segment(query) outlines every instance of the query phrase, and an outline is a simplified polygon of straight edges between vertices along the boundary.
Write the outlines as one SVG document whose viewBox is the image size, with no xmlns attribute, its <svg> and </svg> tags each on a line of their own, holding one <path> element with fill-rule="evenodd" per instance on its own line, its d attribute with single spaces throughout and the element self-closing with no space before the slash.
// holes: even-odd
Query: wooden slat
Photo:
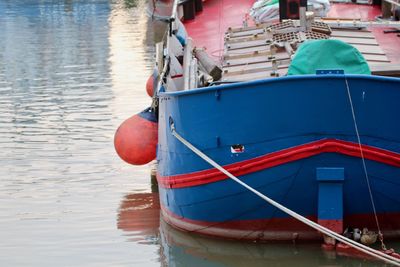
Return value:
<svg viewBox="0 0 400 267">
<path fill-rule="evenodd" d="M 256 40 L 243 42 L 231 43 L 226 45 L 227 49 L 231 50 L 245 48 L 251 47 L 262 46 L 268 45 L 271 41 L 266 42 L 268 41 L 265 39 L 259 39 L 261 40 Z"/>
<path fill-rule="evenodd" d="M 235 32 L 231 32 L 226 35 L 230 37 L 231 38 L 237 37 L 250 36 L 256 34 L 261 34 L 265 32 L 266 31 L 262 28 L 260 29 L 256 29 L 243 31 Z"/>
<path fill-rule="evenodd" d="M 230 66 L 241 65 L 257 63 L 263 62 L 267 62 L 272 60 L 270 54 L 266 55 L 266 54 L 257 56 L 250 54 L 246 57 L 226 59 L 223 65 L 226 66 Z M 279 60 L 283 60 L 288 59 L 288 56 L 286 52 L 279 52 L 274 55 L 274 59 Z"/>
<path fill-rule="evenodd" d="M 334 37 L 340 37 L 359 38 L 366 38 L 373 39 L 375 38 L 373 34 L 369 31 L 360 31 L 342 30 L 333 30 L 331 36 Z"/>
<path fill-rule="evenodd" d="M 382 49 L 378 46 L 360 45 L 356 44 L 352 45 L 357 49 L 363 54 L 372 54 L 381 55 L 385 55 L 385 54 Z"/>
<path fill-rule="evenodd" d="M 390 61 L 386 61 L 374 60 L 366 60 L 369 66 L 376 64 L 390 64 Z"/>
<path fill-rule="evenodd" d="M 384 64 L 382 65 L 370 65 L 371 72 L 373 75 L 386 76 L 400 77 L 400 64 Z"/>
<path fill-rule="evenodd" d="M 260 53 L 270 51 L 269 46 L 263 45 L 261 46 L 247 47 L 235 49 L 231 51 L 232 50 L 228 50 L 228 53 L 233 54 L 237 54 L 235 55 L 242 54 L 250 54 L 256 52 Z"/>
<path fill-rule="evenodd" d="M 241 37 L 229 38 L 225 38 L 225 44 L 229 44 L 241 42 L 244 42 L 256 40 L 268 39 L 268 34 L 266 33 L 262 33 L 264 34 L 258 34 L 245 36 Z"/>
<path fill-rule="evenodd" d="M 223 76 L 222 81 L 245 81 L 266 78 L 275 78 L 271 75 L 277 67 L 280 76 L 286 75 L 290 61 L 289 55 L 280 48 L 274 54 L 274 59 L 276 62 L 273 67 L 270 46 L 266 40 L 272 40 L 271 34 L 267 33 L 261 28 L 253 28 L 244 30 L 231 31 L 225 41 L 226 49 L 224 57 Z M 346 29 L 334 29 L 331 36 L 334 39 L 343 41 L 352 45 L 362 53 L 369 65 L 374 75 L 400 76 L 400 66 L 392 65 L 386 56 L 384 51 L 380 47 L 371 31 L 366 30 Z"/>
<path fill-rule="evenodd" d="M 367 54 L 363 54 L 364 57 L 367 61 L 372 62 L 390 62 L 386 56 L 387 55 L 381 55 Z"/>
<path fill-rule="evenodd" d="M 223 77 L 223 81 L 247 81 L 261 79 L 272 78 L 276 78 L 272 76 L 271 75 L 271 71 L 261 71 L 263 72 L 250 73 L 239 75 L 231 76 L 224 78 L 226 77 Z M 287 68 L 282 68 L 284 69 L 278 69 L 278 72 L 279 76 L 283 76 L 287 74 Z"/>
<path fill-rule="evenodd" d="M 225 77 L 243 74 L 250 73 L 265 71 L 271 71 L 273 70 L 273 66 L 272 62 L 265 62 L 263 63 L 259 63 L 255 65 L 257 66 L 237 66 L 229 68 L 224 69 L 223 77 L 224 76 Z M 288 64 L 291 63 L 286 61 L 287 62 L 277 62 L 276 64 L 278 69 L 284 68 L 288 68 Z"/>
<path fill-rule="evenodd" d="M 340 40 L 349 44 L 358 44 L 371 45 L 375 45 L 377 46 L 378 44 L 376 40 L 377 39 L 371 38 L 358 38 L 340 37 L 334 37 L 330 38 L 333 39 Z"/>
<path fill-rule="evenodd" d="M 268 26 L 266 25 L 268 24 L 264 24 L 260 23 L 262 24 L 257 24 L 253 26 L 242 27 L 228 28 L 227 32 L 229 33 L 233 33 L 247 31 L 251 30 L 262 29 Z"/>
<path fill-rule="evenodd" d="M 234 51 L 235 52 L 229 52 L 229 51 L 224 54 L 224 60 L 226 61 L 235 59 L 248 58 L 254 56 L 252 57 L 265 56 L 269 56 L 271 55 L 271 51 L 264 51 L 260 52 L 256 51 L 251 53 L 242 53 Z"/>
<path fill-rule="evenodd" d="M 229 74 L 234 73 L 244 71 L 251 69 L 256 69 L 268 67 L 272 67 L 272 65 L 271 61 L 265 61 L 267 62 L 262 62 L 250 64 L 238 65 L 230 66 L 226 66 L 223 68 L 224 74 L 225 76 L 228 72 Z"/>
<path fill-rule="evenodd" d="M 400 3 L 395 1 L 389 0 L 384 0 L 384 1 L 389 3 L 398 7 L 400 7 Z"/>
<path fill-rule="evenodd" d="M 257 56 L 251 55 L 247 57 L 238 58 L 228 59 L 223 62 L 224 67 L 227 66 L 241 65 L 255 63 L 268 61 L 270 60 L 270 56 L 268 55 L 263 55 Z"/>
</svg>

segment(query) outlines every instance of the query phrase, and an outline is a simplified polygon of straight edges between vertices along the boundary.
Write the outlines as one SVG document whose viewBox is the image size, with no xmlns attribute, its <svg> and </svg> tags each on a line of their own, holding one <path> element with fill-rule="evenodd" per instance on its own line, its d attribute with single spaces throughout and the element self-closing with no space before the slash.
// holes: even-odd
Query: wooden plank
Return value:
<svg viewBox="0 0 400 267">
<path fill-rule="evenodd" d="M 282 48 L 278 48 L 277 53 L 274 53 L 274 65 L 272 62 L 270 46 L 266 39 L 271 40 L 271 34 L 269 34 L 262 28 L 253 27 L 244 29 L 235 29 L 226 35 L 225 43 L 226 51 L 224 57 L 224 71 L 222 81 L 245 81 L 266 78 L 273 78 L 277 67 L 280 76 L 286 75 L 290 59 L 288 55 Z M 373 74 L 377 75 L 400 76 L 400 66 L 393 66 L 388 59 L 376 40 L 372 32 L 368 30 L 361 30 L 346 28 L 348 29 L 333 29 L 331 38 L 343 41 L 352 45 L 362 53 L 371 68 Z"/>
<path fill-rule="evenodd" d="M 349 44 L 357 44 L 374 45 L 378 45 L 378 44 L 375 38 L 358 38 L 340 37 L 333 37 L 330 39 L 333 39 L 340 40 Z"/>
<path fill-rule="evenodd" d="M 255 63 L 261 62 L 270 61 L 270 55 L 261 55 L 257 56 L 253 55 L 251 55 L 247 57 L 236 58 L 228 59 L 223 62 L 223 66 L 225 67 L 226 66 L 241 65 Z"/>
<path fill-rule="evenodd" d="M 270 51 L 269 46 L 263 45 L 261 46 L 247 47 L 235 49 L 233 50 L 228 50 L 227 53 L 230 54 L 237 54 L 235 55 L 244 54 L 249 54 L 257 52 L 257 53 L 268 52 Z"/>
<path fill-rule="evenodd" d="M 227 45 L 227 47 L 229 51 L 233 51 L 233 50 L 242 52 L 243 50 L 247 52 L 250 51 L 257 51 L 264 46 L 267 46 L 268 44 L 266 40 L 254 40 L 256 41 L 242 42 L 238 43 L 234 43 Z M 359 45 L 368 46 L 366 45 L 374 46 L 378 46 L 376 39 L 355 38 L 341 37 L 334 37 L 330 39 L 332 39 L 341 40 L 347 43 L 354 45 Z M 377 49 L 372 49 L 372 51 L 376 51 L 373 53 L 376 53 Z M 251 50 L 246 50 L 248 48 Z M 377 52 L 380 53 L 382 52 Z"/>
<path fill-rule="evenodd" d="M 225 61 L 230 60 L 243 58 L 263 56 L 269 56 L 271 55 L 271 51 L 269 50 L 265 51 L 261 51 L 259 52 L 257 51 L 249 53 L 242 53 L 234 51 L 228 51 L 224 54 L 223 58 Z"/>
<path fill-rule="evenodd" d="M 357 49 L 363 54 L 372 54 L 381 55 L 385 55 L 385 54 L 382 49 L 378 46 L 362 45 L 354 44 L 353 46 Z"/>
<path fill-rule="evenodd" d="M 271 61 L 273 58 L 277 60 L 283 60 L 288 59 L 288 56 L 286 52 L 281 52 L 274 54 L 274 58 L 273 56 L 272 58 L 270 54 L 264 54 L 258 55 L 248 54 L 245 58 L 244 56 L 239 58 L 231 58 L 225 59 L 224 64 L 222 65 L 227 66 L 242 65 L 255 63 L 266 62 Z"/>
<path fill-rule="evenodd" d="M 265 32 L 265 29 L 263 28 L 259 29 L 247 30 L 246 31 L 232 32 L 231 32 L 226 35 L 226 36 L 230 38 L 240 37 L 249 36 L 257 34 L 261 34 Z"/>
<path fill-rule="evenodd" d="M 264 24 L 260 23 L 262 24 L 257 24 L 252 26 L 242 27 L 234 27 L 236 28 L 229 27 L 227 31 L 229 33 L 233 33 L 247 31 L 251 30 L 262 29 L 268 26 L 267 24 Z"/>
<path fill-rule="evenodd" d="M 370 66 L 376 64 L 380 64 L 378 65 L 385 64 L 390 64 L 390 61 L 385 61 L 369 60 L 369 61 L 367 60 L 368 65 Z"/>
<path fill-rule="evenodd" d="M 366 38 L 373 39 L 375 38 L 371 31 L 363 31 L 345 30 L 333 30 L 331 36 L 332 37 L 340 37 L 359 38 Z"/>
<path fill-rule="evenodd" d="M 400 7 L 400 3 L 395 1 L 389 0 L 384 0 L 384 1 L 389 3 L 398 7 Z"/>
<path fill-rule="evenodd" d="M 367 54 L 363 54 L 364 57 L 367 61 L 372 62 L 390 62 L 390 61 L 387 57 L 386 55 L 381 55 Z"/>
<path fill-rule="evenodd" d="M 252 47 L 269 45 L 271 42 L 271 40 L 261 39 L 259 40 L 255 40 L 251 41 L 241 42 L 226 44 L 227 49 L 232 50 L 244 48 Z"/>
<path fill-rule="evenodd" d="M 260 72 L 250 73 L 232 76 L 227 77 L 223 77 L 222 81 L 246 81 L 262 79 L 275 78 L 275 76 L 271 76 L 271 71 L 262 71 Z M 282 68 L 284 69 L 278 69 L 278 72 L 279 76 L 284 76 L 286 75 L 288 70 L 287 68 Z"/>
<path fill-rule="evenodd" d="M 392 63 L 390 61 L 376 60 L 366 60 L 369 65 L 374 64 L 388 64 Z"/>
<path fill-rule="evenodd" d="M 273 63 L 271 62 L 265 62 L 261 63 L 258 63 L 253 66 L 246 65 L 224 68 L 224 72 L 223 73 L 224 77 L 232 76 L 242 74 L 257 72 L 270 70 L 271 72 L 273 69 Z M 276 65 L 278 69 L 283 68 L 287 68 L 290 63 L 289 61 L 278 61 L 277 60 Z"/>
<path fill-rule="evenodd" d="M 385 76 L 400 77 L 400 64 L 384 64 L 380 65 L 372 65 L 370 66 L 371 72 L 374 75 Z"/>
<path fill-rule="evenodd" d="M 268 67 L 272 67 L 272 62 L 270 61 L 265 61 L 267 62 L 263 62 L 248 64 L 231 66 L 227 66 L 223 68 L 223 71 L 224 75 L 239 72 L 246 71 L 251 69 L 255 69 Z"/>
<path fill-rule="evenodd" d="M 267 33 L 262 33 L 264 34 L 247 35 L 249 36 L 236 37 L 232 38 L 228 37 L 225 38 L 225 44 L 228 44 L 240 42 L 244 42 L 256 40 L 268 39 L 268 35 L 269 36 Z"/>
</svg>

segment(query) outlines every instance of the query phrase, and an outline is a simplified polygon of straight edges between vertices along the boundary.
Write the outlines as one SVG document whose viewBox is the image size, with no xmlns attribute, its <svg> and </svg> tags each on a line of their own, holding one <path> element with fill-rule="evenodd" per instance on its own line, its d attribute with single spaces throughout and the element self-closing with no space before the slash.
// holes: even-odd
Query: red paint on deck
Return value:
<svg viewBox="0 0 400 267">
<path fill-rule="evenodd" d="M 201 47 L 206 47 L 208 54 L 217 59 L 223 55 L 223 42 L 224 34 L 229 27 L 234 27 L 241 26 L 245 16 L 249 11 L 255 0 L 209 0 L 203 3 L 203 10 L 201 13 L 197 13 L 195 19 L 184 23 L 189 36 L 194 40 L 196 46 Z"/>
<path fill-rule="evenodd" d="M 335 3 L 337 4 L 332 4 L 331 9 L 328 14 L 328 17 L 337 18 L 357 19 L 366 20 L 374 20 L 376 16 L 378 16 L 381 14 L 380 7 L 376 6 L 363 5 L 353 4 L 345 4 Z"/>
<path fill-rule="evenodd" d="M 381 15 L 381 11 L 380 6 L 374 6 L 351 4 L 333 4 L 328 14 L 328 17 L 337 18 L 341 18 L 360 19 L 366 21 L 368 20 L 373 21 L 376 17 Z M 384 30 L 392 29 L 394 28 L 375 27 L 370 29 L 373 33 L 380 46 L 386 54 L 389 60 L 393 63 L 400 63 L 400 37 L 397 37 L 397 33 L 390 33 L 384 34 Z"/>
<path fill-rule="evenodd" d="M 203 12 L 196 14 L 195 19 L 184 23 L 188 33 L 194 41 L 196 46 L 207 48 L 207 52 L 217 60 L 223 55 L 223 42 L 224 34 L 229 27 L 236 27 L 241 26 L 246 15 L 249 11 L 255 0 L 209 0 L 203 3 L 204 7 Z M 331 10 L 328 14 L 329 17 L 346 18 L 368 20 L 374 20 L 376 16 L 381 15 L 381 11 L 379 6 L 375 6 L 351 4 L 332 4 Z M 391 28 L 379 28 L 371 29 L 381 47 L 385 52 L 389 59 L 394 63 L 400 63 L 400 39 L 395 33 L 384 34 L 382 31 Z"/>
</svg>

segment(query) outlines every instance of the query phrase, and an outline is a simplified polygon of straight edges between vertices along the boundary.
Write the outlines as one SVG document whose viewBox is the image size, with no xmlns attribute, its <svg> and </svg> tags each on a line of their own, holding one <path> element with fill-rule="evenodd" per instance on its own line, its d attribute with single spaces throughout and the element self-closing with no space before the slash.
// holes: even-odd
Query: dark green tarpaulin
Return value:
<svg viewBox="0 0 400 267">
<path fill-rule="evenodd" d="M 298 49 L 289 67 L 288 74 L 289 75 L 315 74 L 317 70 L 322 70 L 343 69 L 345 74 L 372 74 L 364 57 L 357 49 L 350 45 L 339 40 L 311 40 L 303 43 Z"/>
</svg>

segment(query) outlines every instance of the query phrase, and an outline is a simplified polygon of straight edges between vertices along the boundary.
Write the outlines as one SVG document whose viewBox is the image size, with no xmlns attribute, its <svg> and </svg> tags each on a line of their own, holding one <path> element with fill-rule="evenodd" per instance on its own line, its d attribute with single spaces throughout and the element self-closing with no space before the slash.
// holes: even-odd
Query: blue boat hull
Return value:
<svg viewBox="0 0 400 267">
<path fill-rule="evenodd" d="M 178 141 L 171 133 L 170 122 L 174 122 L 177 132 L 219 164 L 262 193 L 300 214 L 338 231 L 347 226 L 376 228 L 376 224 L 362 161 L 364 156 L 375 206 L 381 227 L 387 237 L 398 237 L 400 232 L 400 133 L 400 126 L 397 122 L 400 111 L 400 79 L 357 75 L 309 75 L 240 83 L 159 95 L 159 142 L 157 154 L 160 198 L 164 218 L 171 224 L 184 230 L 227 238 L 261 240 L 319 239 L 317 232 L 286 215 L 220 173 Z M 364 154 L 360 153 L 346 82 L 349 88 Z M 236 152 L 237 144 L 241 148 Z"/>
</svg>

